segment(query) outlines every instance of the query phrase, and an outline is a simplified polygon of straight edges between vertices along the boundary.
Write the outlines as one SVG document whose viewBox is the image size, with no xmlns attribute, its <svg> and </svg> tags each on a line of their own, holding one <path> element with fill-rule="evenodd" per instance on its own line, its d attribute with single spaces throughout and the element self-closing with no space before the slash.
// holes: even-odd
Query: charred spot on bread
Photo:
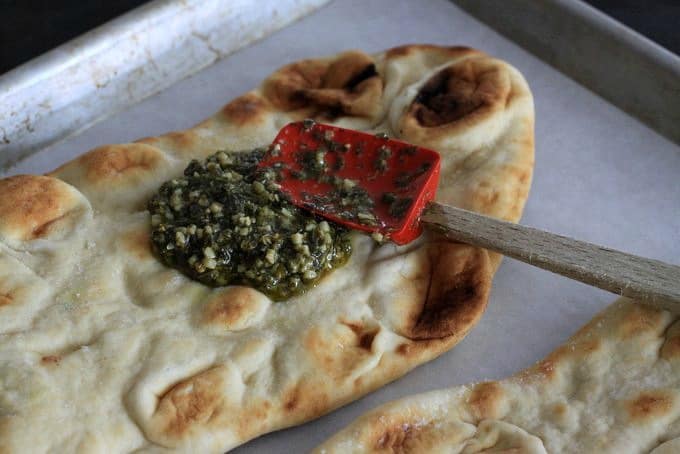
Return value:
<svg viewBox="0 0 680 454">
<path fill-rule="evenodd" d="M 407 44 L 392 48 L 386 51 L 386 58 L 391 59 L 407 57 L 424 53 L 425 52 L 432 54 L 438 54 L 447 60 L 453 58 L 459 57 L 470 54 L 481 54 L 481 52 L 472 48 L 464 46 L 443 46 L 428 44 Z"/>
<path fill-rule="evenodd" d="M 461 250 L 459 245 L 435 242 L 429 245 L 429 255 L 430 267 L 433 272 L 429 277 L 429 284 L 420 310 L 412 321 L 408 333 L 408 338 L 422 340 L 456 336 L 462 338 L 481 316 L 486 305 L 491 284 L 491 273 L 486 252 L 471 248 Z"/>
<path fill-rule="evenodd" d="M 214 292 L 202 307 L 200 324 L 204 326 L 219 328 L 223 330 L 240 330 L 245 329 L 256 323 L 264 314 L 269 304 L 269 300 L 261 293 L 249 287 L 239 286 L 230 286 L 223 290 Z"/>
<path fill-rule="evenodd" d="M 627 412 L 630 419 L 640 423 L 665 416 L 670 414 L 677 403 L 677 399 L 674 393 L 664 390 L 648 390 L 640 393 L 634 398 L 625 402 Z"/>
<path fill-rule="evenodd" d="M 267 101 L 254 92 L 250 92 L 237 98 L 230 102 L 222 109 L 221 113 L 230 121 L 240 126 L 245 126 L 257 123 L 264 120 L 266 114 L 269 108 Z"/>
<path fill-rule="evenodd" d="M 476 149 L 496 141 L 507 128 L 507 121 L 515 115 L 502 113 L 517 109 L 531 109 L 531 96 L 521 75 L 505 63 L 481 54 L 472 53 L 462 56 L 453 62 L 445 60 L 431 73 L 420 82 L 415 81 L 404 90 L 406 95 L 392 103 L 389 116 L 392 127 L 397 130 L 404 139 L 421 145 L 451 150 L 464 149 Z M 532 125 L 527 126 L 531 131 Z"/>
<path fill-rule="evenodd" d="M 478 68 L 473 60 L 447 67 L 434 75 L 423 85 L 409 109 L 423 127 L 436 127 L 459 120 L 481 109 L 492 109 L 498 104 L 503 101 L 506 95 L 500 82 L 501 76 L 498 71 L 493 69 L 485 70 Z"/>
<path fill-rule="evenodd" d="M 101 146 L 79 158 L 79 162 L 84 166 L 88 180 L 101 184 L 112 179 L 137 173 L 144 173 L 154 171 L 163 159 L 162 153 L 154 147 L 140 143 L 135 144 Z"/>
<path fill-rule="evenodd" d="M 334 118 L 345 115 L 371 117 L 381 108 L 379 101 L 382 96 L 383 83 L 373 58 L 366 54 L 356 51 L 348 51 L 331 60 L 304 60 L 285 66 L 277 71 L 265 82 L 263 92 L 265 97 L 277 108 L 287 112 L 300 111 L 301 117 Z"/>
</svg>

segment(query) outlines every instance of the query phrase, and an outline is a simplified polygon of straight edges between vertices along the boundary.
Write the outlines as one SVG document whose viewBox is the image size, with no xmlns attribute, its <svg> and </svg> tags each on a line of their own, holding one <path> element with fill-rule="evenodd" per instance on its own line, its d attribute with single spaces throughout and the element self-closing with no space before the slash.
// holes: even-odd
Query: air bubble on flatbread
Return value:
<svg viewBox="0 0 680 454">
<path fill-rule="evenodd" d="M 50 292 L 48 283 L 34 273 L 18 261 L 7 255 L 0 254 L 0 317 L 3 321 L 0 330 L 0 334 L 19 331 L 29 327 L 39 310 L 49 303 L 48 297 Z"/>
<path fill-rule="evenodd" d="M 159 149 L 143 143 L 108 145 L 97 148 L 55 170 L 51 175 L 75 185 L 86 195 L 95 208 L 104 207 L 121 209 L 125 211 L 142 211 L 146 209 L 146 202 L 161 183 L 179 171 L 183 163 L 170 157 Z"/>
<path fill-rule="evenodd" d="M 271 300 L 265 295 L 253 288 L 244 286 L 231 286 L 215 290 L 201 306 L 201 313 L 198 323 L 216 333 L 243 330 L 254 326 L 263 318 L 271 304 Z"/>
<path fill-rule="evenodd" d="M 341 383 L 352 380 L 375 367 L 381 357 L 383 350 L 381 339 L 382 328 L 374 322 L 358 320 L 344 320 L 333 326 L 314 326 L 303 334 L 303 344 L 316 369 L 320 372 L 333 378 L 334 382 Z"/>
<path fill-rule="evenodd" d="M 244 391 L 244 385 L 234 367 L 226 364 L 211 366 L 159 388 L 163 380 L 146 389 L 145 393 L 153 392 L 144 397 L 145 402 L 142 414 L 138 413 L 139 423 L 148 438 L 162 446 L 179 449 L 186 442 L 194 449 L 201 447 L 200 451 L 215 451 L 216 447 L 234 443 L 239 435 L 225 428 L 233 417 L 233 412 L 238 406 Z"/>
<path fill-rule="evenodd" d="M 153 261 L 143 262 L 132 261 L 126 265 L 123 274 L 125 290 L 130 303 L 140 307 L 161 309 L 165 311 L 174 311 L 180 308 L 195 305 L 203 305 L 203 300 L 209 291 L 205 286 L 188 278 L 178 271 L 164 266 L 154 259 Z"/>
<path fill-rule="evenodd" d="M 133 305 L 149 309 L 153 308 L 171 311 L 197 304 L 203 305 L 203 298 L 209 293 L 209 289 L 197 282 L 190 279 L 176 269 L 170 268 L 161 263 L 152 251 L 150 241 L 150 222 L 148 213 L 137 213 L 127 216 L 121 228 L 101 241 L 99 246 L 109 249 L 114 248 L 119 249 L 122 266 L 122 284 L 125 294 L 125 298 Z"/>
<path fill-rule="evenodd" d="M 521 74 L 505 63 L 487 56 L 475 56 L 433 69 L 427 76 L 405 87 L 390 107 L 389 117 L 391 126 L 405 140 L 443 151 L 472 151 L 495 142 L 499 135 L 508 128 L 516 114 L 523 116 L 527 109 L 526 102 L 531 103 L 531 94 Z"/>
<path fill-rule="evenodd" d="M 362 52 L 356 51 L 349 51 L 332 58 L 302 60 L 282 67 L 269 77 L 263 84 L 263 95 L 276 109 L 287 113 L 291 120 L 300 120 L 306 118 L 313 118 L 325 123 L 333 123 L 347 127 L 366 128 L 374 125 L 382 118 L 383 106 L 382 99 L 384 83 L 374 58 Z"/>
<path fill-rule="evenodd" d="M 476 434 L 473 439 L 467 442 L 462 452 L 464 454 L 470 454 L 484 452 L 516 452 L 526 454 L 548 454 L 540 438 L 530 434 L 522 428 L 503 421 L 493 420 L 484 420 L 478 425 Z"/>
<path fill-rule="evenodd" d="M 92 211 L 88 202 L 77 189 L 57 179 L 43 176 L 20 175 L 0 180 L 0 243 L 3 241 L 12 248 L 22 249 L 29 246 L 25 244 L 38 240 L 59 240 L 66 239 L 85 223 L 90 221 Z"/>
</svg>

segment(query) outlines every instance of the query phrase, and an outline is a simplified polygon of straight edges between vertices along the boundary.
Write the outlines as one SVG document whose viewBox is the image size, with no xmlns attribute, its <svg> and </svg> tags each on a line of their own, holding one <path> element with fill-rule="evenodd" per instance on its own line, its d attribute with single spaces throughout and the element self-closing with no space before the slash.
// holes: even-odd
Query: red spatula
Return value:
<svg viewBox="0 0 680 454">
<path fill-rule="evenodd" d="M 664 308 L 680 308 L 680 267 L 636 256 L 539 230 L 503 221 L 468 211 L 434 202 L 440 169 L 440 158 L 437 152 L 382 136 L 307 121 L 289 124 L 280 131 L 260 167 L 276 167 L 280 173 L 282 190 L 294 204 L 348 227 L 372 233 L 378 239 L 389 239 L 398 244 L 405 244 L 417 238 L 425 227 L 442 233 L 449 239 L 492 250 L 530 264 L 606 290 Z"/>
</svg>

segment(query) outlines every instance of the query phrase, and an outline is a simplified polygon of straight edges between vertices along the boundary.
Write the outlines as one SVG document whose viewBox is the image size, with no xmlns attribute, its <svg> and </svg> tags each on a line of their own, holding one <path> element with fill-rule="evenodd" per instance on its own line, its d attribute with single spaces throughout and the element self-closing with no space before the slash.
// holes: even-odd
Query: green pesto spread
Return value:
<svg viewBox="0 0 680 454">
<path fill-rule="evenodd" d="M 152 248 L 164 263 L 207 285 L 216 286 L 243 284 L 254 287 L 276 300 L 282 300 L 300 293 L 313 286 L 327 273 L 346 262 L 352 252 L 348 230 L 296 207 L 287 201 L 280 191 L 278 183 L 279 174 L 276 169 L 257 170 L 257 165 L 266 152 L 263 148 L 249 152 L 218 152 L 203 162 L 192 161 L 185 170 L 183 176 L 164 183 L 148 204 L 152 228 Z M 322 159 L 310 156 L 319 167 L 323 166 Z"/>
<path fill-rule="evenodd" d="M 341 143 L 334 140 L 334 135 L 332 131 L 328 130 L 324 132 L 314 131 L 313 135 L 320 145 L 315 149 L 306 149 L 304 143 L 296 154 L 296 161 L 300 168 L 291 172 L 291 177 L 300 180 L 313 180 L 332 186 L 326 194 L 312 194 L 305 192 L 301 193 L 302 206 L 309 210 L 314 210 L 321 213 L 334 215 L 343 220 L 372 227 L 379 226 L 379 219 L 374 215 L 375 204 L 368 192 L 361 186 L 357 180 L 339 177 L 335 174 L 345 168 L 345 156 L 353 147 L 348 143 Z M 381 146 L 374 165 L 377 171 L 383 173 L 388 169 L 387 160 L 391 155 L 391 150 L 385 146 Z M 359 157 L 363 152 L 363 146 L 359 144 L 354 144 L 354 153 Z M 312 120 L 305 120 L 304 127 L 307 131 L 311 130 L 316 123 Z M 334 163 L 330 167 L 327 161 L 329 154 L 333 155 Z M 387 139 L 387 135 L 383 134 L 379 138 Z M 373 236 L 374 240 L 379 242 L 383 239 L 377 240 L 378 236 Z"/>
<path fill-rule="evenodd" d="M 342 219 L 373 227 L 378 225 L 378 220 L 374 213 L 374 202 L 366 190 L 359 185 L 356 180 L 349 179 L 332 176 L 325 176 L 318 180 L 332 185 L 332 189 L 326 195 L 314 194 L 310 194 L 305 192 L 301 193 L 303 203 L 302 206 L 310 210 L 316 210 L 321 213 L 330 213 Z"/>
</svg>

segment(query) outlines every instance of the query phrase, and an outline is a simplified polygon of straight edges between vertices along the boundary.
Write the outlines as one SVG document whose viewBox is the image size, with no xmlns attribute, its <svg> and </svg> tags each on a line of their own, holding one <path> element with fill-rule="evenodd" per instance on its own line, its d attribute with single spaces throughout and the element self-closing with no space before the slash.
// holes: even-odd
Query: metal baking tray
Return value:
<svg viewBox="0 0 680 454">
<path fill-rule="evenodd" d="M 88 127 L 109 115 L 156 93 L 241 48 L 268 35 L 328 2 L 330 0 L 278 0 L 270 7 L 264 7 L 258 2 L 249 0 L 156 0 L 117 18 L 7 73 L 0 78 L 0 168 L 5 168 L 33 153 Z"/>
<path fill-rule="evenodd" d="M 576 68 L 615 67 L 617 54 L 629 68 L 643 68 L 631 82 L 645 88 L 661 84 L 660 71 L 677 71 L 677 57 L 662 51 L 663 59 L 653 57 L 659 48 L 575 0 L 514 1 L 513 26 L 503 29 L 504 37 L 454 3 L 446 0 L 337 0 L 260 41 L 242 49 L 157 94 L 114 114 L 75 136 L 32 154 L 5 173 L 44 172 L 100 144 L 123 142 L 188 127 L 211 115 L 229 100 L 254 87 L 278 67 L 295 60 L 356 48 L 371 52 L 406 43 L 425 42 L 448 45 L 469 45 L 510 62 L 526 76 L 534 95 L 536 110 L 536 165 L 532 189 L 522 223 L 676 264 L 680 255 L 680 147 L 669 139 L 674 133 L 657 124 L 663 135 L 618 107 L 639 88 L 626 85 L 626 78 L 610 70 L 606 75 L 618 85 L 610 95 L 597 96 L 597 85 L 583 86 L 558 70 L 559 56 L 574 52 L 575 41 L 555 38 L 548 48 L 554 58 L 528 52 L 514 41 L 527 46 L 523 32 L 548 42 L 556 33 L 549 28 L 567 17 L 565 11 L 582 11 L 568 19 L 575 28 L 571 33 L 600 34 L 614 40 L 621 29 L 625 39 L 618 38 L 621 52 L 614 53 L 599 44 L 580 52 L 581 60 L 575 59 Z M 273 453 L 306 452 L 366 411 L 388 401 L 419 392 L 510 375 L 542 358 L 612 301 L 616 296 L 506 258 L 496 274 L 488 308 L 482 320 L 457 347 L 392 383 L 336 411 L 304 425 L 260 437 L 235 450 L 239 453 Z M 640 109 L 654 111 L 663 108 L 647 90 L 636 99 Z M 678 78 L 663 81 L 670 86 L 665 97 L 675 96 Z M 540 3 L 542 22 L 529 18 Z M 664 115 L 676 115 L 678 102 L 667 107 Z M 11 158 L 3 157 L 5 164 L 20 155 L 20 147 L 16 147 Z M 493 8 L 504 8 L 505 2 L 482 2 Z M 37 134 L 45 123 L 30 123 Z M 33 145 L 49 142 L 46 134 Z M 69 109 L 66 100 L 60 108 Z M 118 86 L 114 79 L 107 86 Z"/>
</svg>

